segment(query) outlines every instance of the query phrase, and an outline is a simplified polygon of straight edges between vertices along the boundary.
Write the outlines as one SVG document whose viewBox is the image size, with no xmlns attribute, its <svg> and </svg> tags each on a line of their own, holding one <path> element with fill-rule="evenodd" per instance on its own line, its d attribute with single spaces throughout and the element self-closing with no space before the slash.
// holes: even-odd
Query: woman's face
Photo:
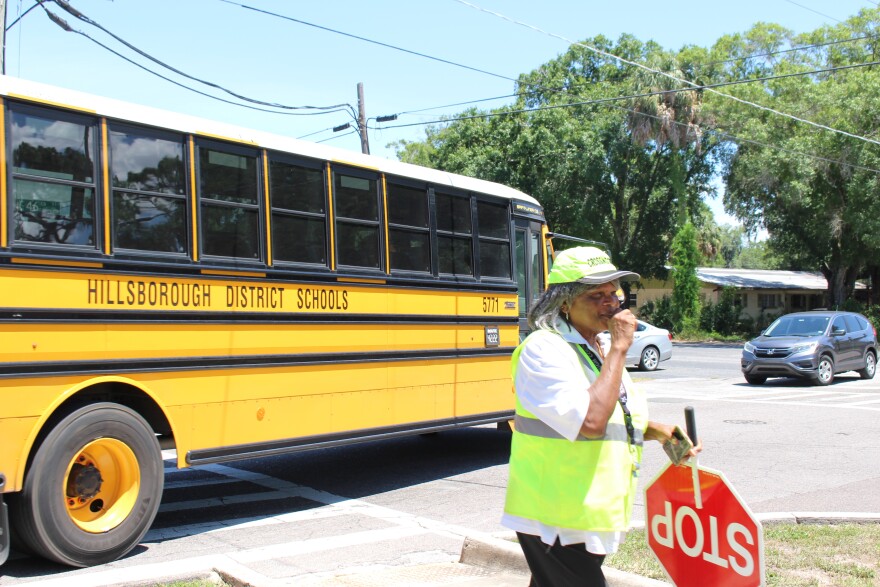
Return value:
<svg viewBox="0 0 880 587">
<path fill-rule="evenodd" d="M 613 282 L 594 287 L 574 298 L 570 305 L 563 305 L 562 310 L 568 312 L 568 320 L 574 328 L 588 339 L 593 336 L 608 329 L 610 320 L 620 306 L 620 301 L 617 295 L 618 286 Z"/>
</svg>

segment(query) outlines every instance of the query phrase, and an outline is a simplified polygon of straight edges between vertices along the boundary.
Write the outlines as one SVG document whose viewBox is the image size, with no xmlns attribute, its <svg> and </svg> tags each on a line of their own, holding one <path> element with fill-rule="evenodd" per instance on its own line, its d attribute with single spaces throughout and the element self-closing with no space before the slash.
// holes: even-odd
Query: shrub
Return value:
<svg viewBox="0 0 880 587">
<path fill-rule="evenodd" d="M 749 319 L 741 318 L 741 309 L 737 302 L 737 292 L 735 288 L 725 287 L 722 291 L 718 303 L 714 304 L 710 301 L 704 301 L 700 317 L 700 328 L 708 332 L 713 332 L 723 335 L 750 334 L 754 323 Z"/>
<path fill-rule="evenodd" d="M 672 311 L 671 299 L 669 295 L 665 295 L 657 300 L 650 300 L 640 307 L 638 311 L 639 317 L 642 320 L 660 328 L 665 328 L 671 331 L 673 330 Z"/>
</svg>

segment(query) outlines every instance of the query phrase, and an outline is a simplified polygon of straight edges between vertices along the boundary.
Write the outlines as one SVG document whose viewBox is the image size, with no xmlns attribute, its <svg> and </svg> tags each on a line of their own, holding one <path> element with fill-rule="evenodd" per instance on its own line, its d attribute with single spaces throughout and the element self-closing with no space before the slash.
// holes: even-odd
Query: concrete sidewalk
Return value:
<svg viewBox="0 0 880 587">
<path fill-rule="evenodd" d="M 236 587 L 379 587 L 437 587 L 449 585 L 468 587 L 526 587 L 529 582 L 529 571 L 522 553 L 512 533 L 504 538 L 483 535 L 464 538 L 459 561 L 417 565 L 341 571 L 332 576 L 312 577 L 297 576 L 286 579 L 272 579 L 249 573 L 247 569 L 215 569 L 203 578 L 216 578 Z M 761 523 L 827 524 L 842 523 L 880 523 L 880 513 L 791 512 L 756 514 Z M 604 571 L 610 587 L 670 587 L 670 583 L 656 580 L 606 567 Z"/>
<path fill-rule="evenodd" d="M 452 585 L 467 587 L 526 587 L 529 582 L 530 574 L 519 545 L 511 540 L 485 536 L 469 537 L 464 540 L 459 561 L 411 566 L 401 566 L 378 569 L 367 569 L 357 572 L 345 572 L 323 577 L 298 577 L 282 580 L 237 574 L 221 569 L 215 569 L 216 577 L 235 587 L 361 587 L 438 587 Z M 605 574 L 610 587 L 668 587 L 670 584 L 605 567 Z"/>
</svg>

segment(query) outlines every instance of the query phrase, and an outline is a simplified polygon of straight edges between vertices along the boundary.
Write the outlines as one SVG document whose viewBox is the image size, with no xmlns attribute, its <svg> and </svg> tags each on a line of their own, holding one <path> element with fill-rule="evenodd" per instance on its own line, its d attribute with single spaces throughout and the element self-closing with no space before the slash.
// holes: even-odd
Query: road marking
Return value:
<svg viewBox="0 0 880 587">
<path fill-rule="evenodd" d="M 88 569 L 73 571 L 65 576 L 43 580 L 29 581 L 26 585 L 37 585 L 41 587 L 68 587 L 73 584 L 77 584 L 77 574 L 86 576 L 81 584 L 87 584 L 93 587 L 112 585 L 124 585 L 143 582 L 158 583 L 165 577 L 179 577 L 198 574 L 207 574 L 214 570 L 221 572 L 232 567 L 240 569 L 242 564 L 339 548 L 350 547 L 390 540 L 397 540 L 430 532 L 429 530 L 415 527 L 397 527 L 378 530 L 358 532 L 344 535 L 289 542 L 251 549 L 220 554 L 199 556 L 158 563 L 145 564 L 87 573 Z M 250 568 L 249 573 L 253 575 L 254 571 Z"/>
<path fill-rule="evenodd" d="M 384 529 L 358 532 L 279 544 L 241 551 L 234 551 L 225 555 L 232 559 L 243 564 L 251 563 L 341 548 L 346 548 L 388 540 L 395 540 L 429 533 L 430 531 L 424 528 L 399 526 Z"/>
<path fill-rule="evenodd" d="M 713 380 L 713 387 L 709 388 L 705 384 L 684 389 L 679 386 L 684 378 L 674 380 L 658 380 L 642 385 L 648 396 L 649 401 L 675 400 L 684 401 L 711 401 L 741 403 L 782 405 L 842 409 L 852 409 L 866 411 L 880 411 L 880 389 L 874 384 L 867 384 L 867 380 L 854 380 L 842 382 L 847 388 L 837 386 L 816 388 L 762 389 L 747 387 L 732 389 L 725 389 L 726 385 L 739 385 L 739 381 L 734 379 Z"/>
<path fill-rule="evenodd" d="M 880 398 L 876 398 L 876 399 L 867 400 L 862 402 L 851 402 L 850 405 L 853 406 L 860 406 L 872 404 L 876 404 L 880 403 Z"/>
<path fill-rule="evenodd" d="M 379 519 L 399 527 L 418 528 L 448 537 L 457 538 L 480 535 L 472 529 L 452 524 L 448 524 L 369 503 L 363 500 L 351 499 L 250 471 L 223 465 L 214 464 L 180 471 L 208 471 L 224 477 L 229 482 L 244 481 L 274 490 L 272 491 L 238 495 L 219 498 L 211 498 L 173 502 L 160 505 L 160 513 L 192 510 L 219 506 L 240 505 L 247 503 L 294 497 L 300 497 L 323 505 L 317 508 L 271 516 L 264 515 L 219 521 L 198 523 L 150 530 L 145 537 L 144 542 L 158 542 L 169 539 L 207 533 L 222 532 L 235 529 L 266 526 L 298 521 L 356 514 Z M 217 484 L 217 479 L 193 479 L 190 486 Z M 184 479 L 175 483 L 184 483 Z"/>
</svg>

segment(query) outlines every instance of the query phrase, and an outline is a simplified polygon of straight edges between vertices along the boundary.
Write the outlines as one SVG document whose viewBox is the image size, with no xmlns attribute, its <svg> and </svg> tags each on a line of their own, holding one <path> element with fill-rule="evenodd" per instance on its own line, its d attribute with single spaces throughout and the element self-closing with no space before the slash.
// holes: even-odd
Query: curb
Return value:
<svg viewBox="0 0 880 587">
<path fill-rule="evenodd" d="M 530 573 L 523 554 L 516 541 L 515 532 L 492 535 L 469 536 L 464 539 L 459 563 L 483 567 L 491 571 L 504 572 L 528 576 Z M 880 513 L 850 512 L 772 512 L 754 515 L 761 524 L 773 523 L 808 524 L 833 524 L 846 523 L 865 524 L 880 523 Z M 657 580 L 603 566 L 603 571 L 610 587 L 670 587 L 671 583 Z M 635 522 L 632 529 L 644 529 L 644 522 Z"/>
<path fill-rule="evenodd" d="M 525 575 L 531 575 L 520 546 L 511 539 L 494 538 L 490 536 L 483 536 L 477 537 L 469 536 L 464 539 L 459 563 L 483 567 L 490 570 L 510 572 Z M 511 536 L 515 538 L 515 534 L 511 532 Z"/>
<path fill-rule="evenodd" d="M 488 536 L 474 537 L 470 536 L 465 538 L 462 549 L 460 563 L 476 566 L 481 566 L 490 570 L 519 574 L 525 576 L 530 574 L 528 567 L 521 549 L 512 539 L 496 538 Z M 638 575 L 603 566 L 603 571 L 610 587 L 669 587 L 669 583 L 648 578 Z M 510 537 L 515 537 L 515 533 L 511 533 Z"/>
<path fill-rule="evenodd" d="M 829 524 L 846 523 L 863 524 L 880 523 L 880 513 L 848 512 L 769 512 L 771 513 L 755 514 L 755 517 L 762 523 Z"/>
<path fill-rule="evenodd" d="M 168 583 L 183 583 L 199 581 L 220 586 L 224 583 L 224 578 L 214 570 L 206 570 L 206 571 L 195 573 L 182 573 L 149 579 L 145 579 L 132 582 L 120 583 L 117 585 L 125 585 L 125 587 L 154 587 Z"/>
</svg>

